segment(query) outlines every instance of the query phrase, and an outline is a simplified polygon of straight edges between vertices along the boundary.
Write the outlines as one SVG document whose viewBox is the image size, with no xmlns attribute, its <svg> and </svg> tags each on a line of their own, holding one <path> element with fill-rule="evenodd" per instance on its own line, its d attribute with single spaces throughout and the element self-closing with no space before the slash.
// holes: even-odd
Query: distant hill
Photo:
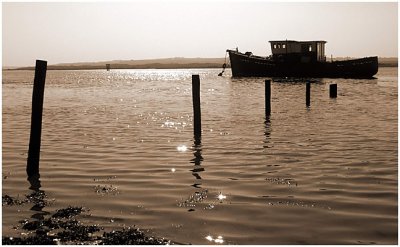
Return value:
<svg viewBox="0 0 400 247">
<path fill-rule="evenodd" d="M 18 69 L 18 66 L 3 66 L 2 69 L 5 70 L 9 70 Z"/>
<path fill-rule="evenodd" d="M 108 61 L 94 62 L 72 63 L 64 63 L 52 65 L 48 65 L 48 70 L 77 70 L 100 69 L 106 69 L 106 64 L 110 64 L 111 69 L 164 69 L 187 68 L 221 68 L 225 60 L 224 58 L 185 58 L 177 57 L 175 58 L 149 59 L 143 60 L 118 60 Z M 35 67 L 22 67 L 16 69 L 23 70 L 31 70 Z"/>
<path fill-rule="evenodd" d="M 394 57 L 387 58 L 383 57 L 379 57 L 378 60 L 379 66 L 384 67 L 398 67 L 398 58 L 392 58 Z"/>
<path fill-rule="evenodd" d="M 397 67 L 398 65 L 398 58 L 394 57 L 379 57 L 378 60 L 379 67 Z M 335 61 L 335 60 L 338 61 L 352 59 L 351 57 L 337 57 L 332 59 Z M 327 58 L 327 61 L 330 61 L 330 58 Z"/>
<path fill-rule="evenodd" d="M 225 62 L 225 58 L 188 58 L 177 57 L 173 58 L 152 59 L 140 60 L 117 60 L 109 61 L 91 62 L 69 63 L 63 63 L 52 65 L 48 65 L 48 70 L 81 70 L 102 69 L 106 69 L 106 64 L 110 64 L 112 69 L 170 69 L 193 68 L 222 68 L 222 64 Z M 398 58 L 390 57 L 389 58 L 383 57 L 379 57 L 379 67 L 398 67 Z M 28 70 L 33 70 L 35 66 L 29 66 L 31 67 L 7 68 L 3 67 L 3 69 Z M 332 60 L 346 60 L 352 58 L 346 57 L 337 57 Z M 330 62 L 330 57 L 326 59 Z M 228 62 L 228 68 L 229 66 L 229 60 Z"/>
</svg>

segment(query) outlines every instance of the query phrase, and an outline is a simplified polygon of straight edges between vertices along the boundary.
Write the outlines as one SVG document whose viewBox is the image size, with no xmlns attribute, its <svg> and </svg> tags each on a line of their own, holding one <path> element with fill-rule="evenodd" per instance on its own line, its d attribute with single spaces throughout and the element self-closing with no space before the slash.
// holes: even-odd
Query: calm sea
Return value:
<svg viewBox="0 0 400 247">
<path fill-rule="evenodd" d="M 2 234 L 17 237 L 22 231 L 14 228 L 20 220 L 47 214 L 68 206 L 83 206 L 91 210 L 79 218 L 82 222 L 104 226 L 108 229 L 120 229 L 126 226 L 135 225 L 158 237 L 164 237 L 181 243 L 204 244 L 356 244 L 398 244 L 398 87 L 397 68 L 380 68 L 377 79 L 367 80 L 345 79 L 329 79 L 313 80 L 311 87 L 311 108 L 305 107 L 305 82 L 272 81 L 272 111 L 270 119 L 266 121 L 264 111 L 264 78 L 233 79 L 228 73 L 218 78 L 219 69 L 78 71 L 48 71 L 45 92 L 40 170 L 42 187 L 51 203 L 43 208 L 36 208 L 31 204 L 2 207 Z M 25 171 L 30 130 L 33 71 L 2 71 L 2 194 L 22 199 L 31 193 Z M 191 82 L 191 74 L 199 74 L 201 79 L 202 138 L 199 146 L 193 141 Z M 338 99 L 329 98 L 330 83 L 338 83 Z"/>
</svg>

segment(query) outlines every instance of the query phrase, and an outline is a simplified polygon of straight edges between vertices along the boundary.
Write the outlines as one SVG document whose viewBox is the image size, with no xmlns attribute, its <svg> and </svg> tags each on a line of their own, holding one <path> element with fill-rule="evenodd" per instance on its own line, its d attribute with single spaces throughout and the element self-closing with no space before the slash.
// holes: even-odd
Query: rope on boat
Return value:
<svg viewBox="0 0 400 247">
<path fill-rule="evenodd" d="M 227 66 L 226 62 L 227 56 L 227 51 L 225 54 L 225 60 L 223 65 L 222 66 L 222 72 L 219 73 L 218 76 L 222 76 L 225 71 L 226 66 Z"/>
</svg>

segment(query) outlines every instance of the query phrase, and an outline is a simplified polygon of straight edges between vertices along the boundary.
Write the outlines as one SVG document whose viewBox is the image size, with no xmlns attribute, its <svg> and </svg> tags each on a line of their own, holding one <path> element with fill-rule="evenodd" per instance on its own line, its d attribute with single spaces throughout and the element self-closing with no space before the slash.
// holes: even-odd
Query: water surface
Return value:
<svg viewBox="0 0 400 247">
<path fill-rule="evenodd" d="M 90 208 L 89 215 L 82 217 L 81 221 L 116 229 L 132 225 L 149 230 L 151 234 L 183 243 L 202 244 L 397 244 L 397 233 L 398 91 L 397 68 L 381 68 L 376 79 L 368 80 L 345 79 L 315 79 L 311 86 L 311 108 L 305 107 L 305 83 L 300 81 L 272 81 L 272 116 L 266 119 L 264 113 L 264 78 L 233 79 L 227 74 L 218 78 L 219 69 L 76 71 L 48 71 L 45 91 L 40 171 L 42 187 L 52 204 L 40 209 L 32 208 L 31 204 L 16 206 L 3 206 L 3 235 L 18 236 L 22 231 L 14 228 L 19 220 L 53 212 L 57 209 L 72 205 Z M 3 71 L 2 186 L 4 195 L 22 198 L 30 192 L 25 172 L 30 126 L 33 71 Z M 191 85 L 191 74 L 199 74 L 201 79 L 202 140 L 198 145 L 193 139 Z M 338 99 L 329 98 L 330 83 L 338 83 Z"/>
</svg>

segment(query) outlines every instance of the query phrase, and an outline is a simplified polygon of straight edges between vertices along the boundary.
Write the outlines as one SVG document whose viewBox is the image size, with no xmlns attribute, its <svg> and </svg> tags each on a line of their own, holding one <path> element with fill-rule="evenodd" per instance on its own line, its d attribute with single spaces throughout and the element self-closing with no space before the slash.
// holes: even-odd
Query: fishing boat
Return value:
<svg viewBox="0 0 400 247">
<path fill-rule="evenodd" d="M 233 50 L 228 49 L 229 59 L 233 77 L 287 77 L 340 78 L 372 78 L 378 72 L 378 56 L 338 61 L 327 61 L 325 54 L 325 47 L 326 41 L 304 41 L 282 40 L 280 41 L 269 41 L 271 45 L 272 55 L 265 57 L 253 55 L 251 52 L 240 53 L 237 48 Z M 227 65 L 223 64 L 223 72 Z"/>
</svg>

